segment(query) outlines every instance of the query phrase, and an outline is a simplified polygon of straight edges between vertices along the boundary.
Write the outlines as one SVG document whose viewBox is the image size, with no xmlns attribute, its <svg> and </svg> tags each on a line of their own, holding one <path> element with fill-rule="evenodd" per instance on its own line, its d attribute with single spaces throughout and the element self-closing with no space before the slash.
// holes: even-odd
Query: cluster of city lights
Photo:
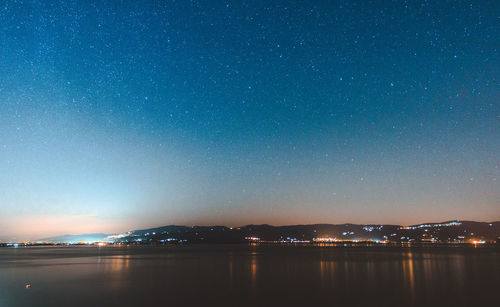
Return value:
<svg viewBox="0 0 500 307">
<path fill-rule="evenodd" d="M 423 228 L 439 227 L 443 227 L 458 226 L 462 224 L 461 222 L 457 221 L 453 221 L 451 222 L 445 223 L 427 224 L 423 224 L 412 226 L 403 226 L 398 229 L 410 230 L 413 230 Z"/>
<path fill-rule="evenodd" d="M 260 241 L 260 238 L 258 237 L 245 237 L 245 240 L 254 241 Z"/>
</svg>

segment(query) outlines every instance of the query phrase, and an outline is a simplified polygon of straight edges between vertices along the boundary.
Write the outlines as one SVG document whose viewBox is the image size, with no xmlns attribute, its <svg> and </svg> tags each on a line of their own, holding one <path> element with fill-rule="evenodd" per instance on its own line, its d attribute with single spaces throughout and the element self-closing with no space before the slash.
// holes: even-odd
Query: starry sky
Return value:
<svg viewBox="0 0 500 307">
<path fill-rule="evenodd" d="M 287 224 L 310 223 L 389 223 L 406 224 L 453 219 L 492 221 L 500 218 L 500 1 L 493 1 L 153 1 L 32 1 L 0 1 L 0 238 L 30 239 L 65 233 L 114 232 L 170 224 L 220 224 L 232 226 L 254 223 Z"/>
</svg>

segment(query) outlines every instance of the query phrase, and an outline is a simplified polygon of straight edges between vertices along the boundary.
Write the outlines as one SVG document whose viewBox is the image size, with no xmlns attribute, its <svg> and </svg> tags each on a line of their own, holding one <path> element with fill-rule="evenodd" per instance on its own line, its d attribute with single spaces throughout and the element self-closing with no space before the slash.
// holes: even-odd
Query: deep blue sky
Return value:
<svg viewBox="0 0 500 307">
<path fill-rule="evenodd" d="M 70 232 L 112 232 L 165 224 L 224 224 L 229 226 L 250 223 L 410 223 L 455 219 L 500 220 L 500 1 L 485 1 L 107 1 L 1 1 L 0 7 L 0 236 L 27 238 Z"/>
</svg>

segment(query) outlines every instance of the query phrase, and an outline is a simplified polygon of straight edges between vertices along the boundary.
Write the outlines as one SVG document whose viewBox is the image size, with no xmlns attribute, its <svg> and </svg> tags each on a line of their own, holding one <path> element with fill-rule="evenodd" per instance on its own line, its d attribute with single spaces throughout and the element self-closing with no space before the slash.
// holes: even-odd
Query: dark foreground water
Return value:
<svg viewBox="0 0 500 307">
<path fill-rule="evenodd" d="M 221 245 L 193 246 L 93 247 L 52 247 L 0 248 L 0 306 L 292 306 L 346 306 L 350 305 L 377 306 L 499 306 L 500 298 L 500 250 L 496 248 L 448 247 L 423 248 L 371 247 L 315 247 Z M 27 281 L 33 286 L 29 289 L 24 288 Z"/>
</svg>

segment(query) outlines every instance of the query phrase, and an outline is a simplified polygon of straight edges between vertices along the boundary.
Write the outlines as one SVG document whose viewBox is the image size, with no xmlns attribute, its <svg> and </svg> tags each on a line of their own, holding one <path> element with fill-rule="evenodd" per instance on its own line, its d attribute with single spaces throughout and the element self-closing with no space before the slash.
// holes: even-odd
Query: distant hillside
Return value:
<svg viewBox="0 0 500 307">
<path fill-rule="evenodd" d="M 320 239 L 361 241 L 365 240 L 397 242 L 423 242 L 446 243 L 469 243 L 475 241 L 481 241 L 496 242 L 500 236 L 500 222 L 448 221 L 447 222 L 419 224 L 410 226 L 369 224 L 322 224 L 281 226 L 263 225 L 250 225 L 234 228 L 230 228 L 223 226 L 192 226 L 194 227 L 172 225 L 148 229 L 131 231 L 129 235 L 117 240 L 124 242 L 139 242 L 143 243 L 181 241 L 192 242 L 223 242 L 227 243 L 248 241 L 249 236 L 255 240 L 272 241 L 295 241 Z"/>
<path fill-rule="evenodd" d="M 237 243 L 252 240 L 289 242 L 294 241 L 310 241 L 319 239 L 345 241 L 367 240 L 376 241 L 401 242 L 466 243 L 476 241 L 497 242 L 500 238 L 500 222 L 454 221 L 420 224 L 408 226 L 371 224 L 319 224 L 279 226 L 265 225 L 249 225 L 233 228 L 222 226 L 191 226 L 171 225 L 139 230 L 135 230 L 121 234 L 107 234 L 99 233 L 76 235 L 65 235 L 41 239 L 36 242 L 69 243 L 109 241 L 113 242 L 160 243 L 171 242 L 210 243 Z"/>
</svg>

